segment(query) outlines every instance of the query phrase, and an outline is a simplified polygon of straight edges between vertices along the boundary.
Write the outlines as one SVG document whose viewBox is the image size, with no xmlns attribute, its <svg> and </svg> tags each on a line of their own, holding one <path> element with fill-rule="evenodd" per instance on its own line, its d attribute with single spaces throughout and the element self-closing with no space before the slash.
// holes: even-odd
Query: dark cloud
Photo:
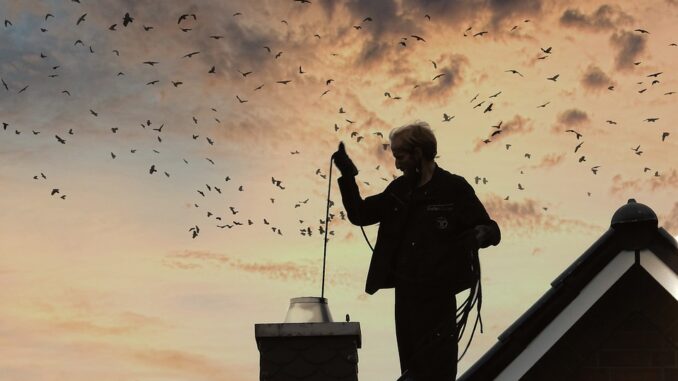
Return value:
<svg viewBox="0 0 678 381">
<path fill-rule="evenodd" d="M 425 22 L 424 14 L 429 14 L 431 18 L 431 22 L 435 24 L 459 24 L 459 28 L 462 30 L 474 23 L 479 15 L 486 9 L 486 1 L 482 0 L 460 0 L 456 1 L 436 0 L 403 0 L 403 9 L 410 14 L 419 14 L 422 18 L 421 22 Z"/>
<path fill-rule="evenodd" d="M 412 14 L 429 14 L 433 24 L 457 25 L 461 32 L 469 26 L 488 23 L 493 29 L 502 28 L 509 22 L 513 24 L 519 19 L 526 19 L 539 15 L 542 10 L 542 0 L 459 0 L 455 1 L 441 0 L 403 0 L 403 9 Z"/>
<path fill-rule="evenodd" d="M 438 69 L 437 75 L 444 74 L 444 75 L 434 80 L 431 78 L 415 87 L 408 98 L 408 101 L 421 103 L 424 102 L 440 101 L 452 95 L 455 89 L 463 83 L 463 73 L 469 62 L 468 58 L 462 55 L 456 54 L 451 55 L 444 55 L 442 59 L 437 63 L 443 67 Z"/>
<path fill-rule="evenodd" d="M 581 82 L 584 88 L 590 90 L 598 90 L 605 89 L 609 86 L 614 84 L 611 78 L 598 67 L 594 65 L 589 65 L 581 78 Z"/>
<path fill-rule="evenodd" d="M 537 16 L 542 12 L 542 4 L 541 0 L 490 0 L 487 2 L 491 15 L 491 24 L 496 28 L 502 28 L 507 20 L 514 24 L 516 18 L 526 19 L 527 18 Z"/>
<path fill-rule="evenodd" d="M 628 70 L 634 67 L 634 62 L 645 49 L 647 40 L 645 36 L 636 32 L 622 31 L 613 34 L 610 39 L 611 44 L 617 51 L 615 59 L 615 65 L 617 70 Z"/>
<path fill-rule="evenodd" d="M 363 70 L 368 70 L 376 67 L 383 63 L 384 58 L 390 54 L 395 46 L 393 43 L 387 43 L 372 39 L 363 44 L 361 51 L 354 61 L 354 67 L 357 67 Z"/>
<path fill-rule="evenodd" d="M 565 111 L 558 116 L 558 122 L 568 127 L 577 126 L 590 121 L 590 120 L 586 112 L 578 109 L 570 109 Z"/>
<path fill-rule="evenodd" d="M 487 137 L 494 143 L 503 140 L 508 136 L 529 134 L 533 129 L 531 120 L 520 115 L 515 115 L 513 119 L 507 122 L 502 123 L 501 128 L 500 127 L 501 133 L 493 137 L 489 136 Z M 473 150 L 476 152 L 485 147 L 491 146 L 479 140 Z M 495 128 L 491 128 L 488 134 L 489 135 L 497 130 Z"/>
<path fill-rule="evenodd" d="M 560 24 L 564 26 L 587 30 L 598 31 L 609 30 L 621 26 L 630 24 L 633 20 L 631 16 L 627 14 L 618 6 L 603 4 L 595 11 L 589 15 L 583 13 L 577 9 L 566 9 L 560 18 Z"/>
</svg>

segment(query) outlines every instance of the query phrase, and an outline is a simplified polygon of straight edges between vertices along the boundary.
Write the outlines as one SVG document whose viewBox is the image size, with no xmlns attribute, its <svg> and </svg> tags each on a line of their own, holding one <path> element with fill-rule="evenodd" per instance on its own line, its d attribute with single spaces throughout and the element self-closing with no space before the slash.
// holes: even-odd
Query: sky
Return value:
<svg viewBox="0 0 678 381">
<path fill-rule="evenodd" d="M 501 244 L 481 251 L 484 333 L 477 333 L 459 368 L 459 375 L 492 346 L 503 331 L 549 289 L 549 284 L 609 228 L 612 214 L 631 198 L 652 208 L 665 230 L 678 235 L 678 143 L 675 64 L 678 60 L 677 1 L 638 1 L 354 0 L 197 1 L 31 0 L 0 2 L 0 185 L 0 373 L 2 380 L 250 380 L 258 378 L 259 360 L 253 325 L 283 322 L 291 297 L 320 296 L 328 186 L 332 217 L 328 225 L 326 297 L 337 322 L 347 313 L 361 326 L 360 380 L 397 379 L 399 369 L 393 317 L 393 289 L 366 295 L 363 290 L 371 253 L 359 229 L 346 220 L 330 158 L 341 140 L 360 171 L 356 179 L 363 197 L 379 193 L 398 175 L 387 143 L 390 129 L 419 120 L 429 122 L 438 140 L 438 166 L 465 177 L 502 231 Z M 378 226 L 364 229 L 373 246 Z"/>
</svg>

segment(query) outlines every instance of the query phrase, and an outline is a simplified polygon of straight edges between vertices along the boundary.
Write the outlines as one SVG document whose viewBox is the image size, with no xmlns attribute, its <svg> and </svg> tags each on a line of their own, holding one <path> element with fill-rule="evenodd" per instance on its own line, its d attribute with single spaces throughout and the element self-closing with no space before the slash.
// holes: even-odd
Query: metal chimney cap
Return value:
<svg viewBox="0 0 678 381">
<path fill-rule="evenodd" d="M 611 224 L 612 227 L 627 226 L 631 224 L 636 224 L 640 223 L 647 224 L 651 224 L 656 227 L 658 224 L 658 219 L 656 214 L 652 209 L 645 205 L 640 203 L 637 203 L 635 199 L 631 198 L 628 202 L 617 210 L 612 217 Z"/>
<path fill-rule="evenodd" d="M 298 297 L 290 299 L 290 303 L 285 320 L 285 323 L 324 323 L 333 322 L 333 321 L 326 298 L 318 297 Z"/>
</svg>

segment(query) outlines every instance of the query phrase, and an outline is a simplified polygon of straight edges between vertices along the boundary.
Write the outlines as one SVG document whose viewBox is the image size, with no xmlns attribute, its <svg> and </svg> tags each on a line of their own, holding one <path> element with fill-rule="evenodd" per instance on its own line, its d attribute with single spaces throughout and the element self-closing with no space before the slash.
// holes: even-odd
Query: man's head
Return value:
<svg viewBox="0 0 678 381">
<path fill-rule="evenodd" d="M 418 171 L 422 164 L 428 162 L 433 161 L 437 153 L 437 142 L 435 136 L 427 122 L 420 121 L 393 129 L 389 134 L 389 138 L 391 142 L 391 150 L 396 162 L 396 167 L 402 171 L 407 175 Z"/>
</svg>

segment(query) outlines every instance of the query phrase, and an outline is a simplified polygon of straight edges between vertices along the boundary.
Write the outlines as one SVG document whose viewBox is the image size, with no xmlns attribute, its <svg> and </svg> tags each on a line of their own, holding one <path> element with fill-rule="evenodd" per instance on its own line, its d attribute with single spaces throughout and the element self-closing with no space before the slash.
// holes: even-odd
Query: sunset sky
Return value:
<svg viewBox="0 0 678 381">
<path fill-rule="evenodd" d="M 498 336 L 540 297 L 557 276 L 609 228 L 611 215 L 631 197 L 655 210 L 664 229 L 678 235 L 678 137 L 677 120 L 678 1 L 412 0 L 294 0 L 242 1 L 25 0 L 0 2 L 0 190 L 0 380 L 246 381 L 258 379 L 259 359 L 253 324 L 283 322 L 291 297 L 320 296 L 324 224 L 331 156 L 341 140 L 360 171 L 357 180 L 363 197 L 381 192 L 399 174 L 387 145 L 390 129 L 417 120 L 427 121 L 437 135 L 439 166 L 466 178 L 503 232 L 500 245 L 481 251 L 484 334 L 477 333 L 466 357 L 459 363 L 460 374 L 494 344 Z M 333 168 L 325 297 L 337 322 L 347 313 L 361 325 L 360 380 L 396 380 L 399 370 L 393 315 L 393 289 L 369 296 L 363 290 L 371 252 L 358 227 L 341 218 L 343 208 Z M 377 225 L 365 229 L 374 246 Z M 123 26 L 126 12 L 133 20 Z"/>
</svg>

